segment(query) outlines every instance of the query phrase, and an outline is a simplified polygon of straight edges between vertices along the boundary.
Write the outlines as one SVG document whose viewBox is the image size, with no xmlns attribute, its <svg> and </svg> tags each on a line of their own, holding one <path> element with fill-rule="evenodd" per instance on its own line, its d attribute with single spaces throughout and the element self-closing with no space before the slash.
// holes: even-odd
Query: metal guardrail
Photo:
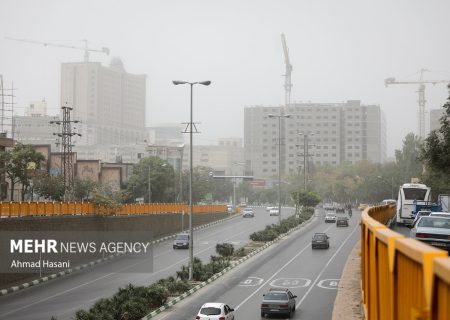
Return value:
<svg viewBox="0 0 450 320">
<path fill-rule="evenodd" d="M 368 208 L 364 210 L 361 219 L 361 282 L 363 306 L 366 319 L 394 320 L 437 320 L 450 319 L 450 259 L 447 252 L 406 237 L 389 229 L 385 224 L 395 215 L 395 206 L 388 205 Z"/>
<path fill-rule="evenodd" d="M 181 212 L 188 213 L 190 207 L 186 204 L 168 203 L 134 204 L 125 204 L 118 209 L 114 210 L 108 208 L 96 206 L 89 202 L 0 202 L 0 218 L 6 218 L 19 217 L 42 216 L 73 215 L 87 215 L 102 214 L 107 215 L 111 214 L 116 215 L 135 215 L 167 213 L 179 213 Z M 193 213 L 227 212 L 227 205 L 193 205 Z"/>
</svg>

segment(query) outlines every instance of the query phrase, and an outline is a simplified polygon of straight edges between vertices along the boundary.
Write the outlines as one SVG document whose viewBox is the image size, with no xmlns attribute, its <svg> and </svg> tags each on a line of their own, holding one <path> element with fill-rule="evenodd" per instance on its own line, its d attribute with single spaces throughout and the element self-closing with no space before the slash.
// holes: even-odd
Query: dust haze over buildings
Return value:
<svg viewBox="0 0 450 320">
<path fill-rule="evenodd" d="M 128 2 L 122 1 L 25 1 L 3 0 L 0 13 L 0 53 L 0 72 L 7 84 L 13 81 L 17 89 L 16 112 L 23 115 L 30 102 L 45 98 L 50 116 L 59 113 L 61 69 L 62 63 L 76 63 L 83 60 L 83 51 L 47 47 L 4 40 L 4 36 L 78 45 L 83 44 L 73 40 L 87 38 L 98 48 L 105 46 L 111 49 L 110 57 L 92 52 L 89 60 L 109 67 L 111 57 L 119 56 L 130 74 L 146 74 L 145 122 L 147 126 L 151 123 L 180 123 L 189 120 L 189 89 L 173 86 L 170 80 L 179 79 L 191 81 L 212 80 L 212 86 L 194 88 L 194 120 L 202 123 L 198 126 L 202 133 L 195 136 L 195 144 L 215 144 L 219 137 L 236 136 L 243 137 L 244 125 L 244 107 L 259 105 L 279 106 L 284 103 L 283 77 L 284 63 L 280 34 L 286 34 L 293 66 L 291 102 L 296 103 L 344 103 L 348 100 L 360 100 L 362 105 L 380 105 L 386 116 L 388 156 L 392 156 L 394 149 L 401 147 L 402 140 L 408 132 L 417 132 L 417 95 L 413 86 L 384 87 L 384 79 L 391 76 L 401 79 L 413 80 L 418 69 L 426 68 L 434 72 L 432 77 L 448 79 L 450 75 L 450 45 L 445 37 L 450 25 L 447 15 L 450 10 L 450 2 L 437 0 L 425 1 L 418 0 L 380 1 L 368 3 L 355 0 L 333 1 L 232 1 L 221 2 L 201 0 L 143 1 Z M 428 110 L 439 108 L 448 96 L 445 86 L 428 86 L 426 94 Z"/>
</svg>

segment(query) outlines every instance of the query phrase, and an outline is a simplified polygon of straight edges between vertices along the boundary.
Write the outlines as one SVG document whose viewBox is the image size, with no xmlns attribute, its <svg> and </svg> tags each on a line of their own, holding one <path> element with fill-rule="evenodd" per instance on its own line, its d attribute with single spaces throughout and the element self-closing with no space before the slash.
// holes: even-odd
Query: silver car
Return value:
<svg viewBox="0 0 450 320">
<path fill-rule="evenodd" d="M 423 216 L 417 220 L 413 227 L 410 231 L 410 237 L 436 247 L 447 250 L 450 250 L 450 218 L 445 217 L 433 216 Z"/>
</svg>

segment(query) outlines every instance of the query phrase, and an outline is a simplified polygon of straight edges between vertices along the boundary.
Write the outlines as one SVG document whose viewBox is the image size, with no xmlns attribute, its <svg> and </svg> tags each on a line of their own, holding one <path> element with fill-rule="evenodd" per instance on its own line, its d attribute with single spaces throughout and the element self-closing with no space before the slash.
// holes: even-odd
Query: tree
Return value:
<svg viewBox="0 0 450 320">
<path fill-rule="evenodd" d="M 98 183 L 97 183 L 90 179 L 80 179 L 76 178 L 74 181 L 74 195 L 75 199 L 80 200 L 88 199 L 91 197 L 91 193 L 98 187 Z"/>
<path fill-rule="evenodd" d="M 315 207 L 321 200 L 320 196 L 316 193 L 312 191 L 308 191 L 303 189 L 300 189 L 292 193 L 292 197 L 294 200 L 296 205 L 302 206 L 305 207 Z"/>
<path fill-rule="evenodd" d="M 63 177 L 61 176 L 51 176 L 46 173 L 42 173 L 33 179 L 34 191 L 42 197 L 56 201 L 61 201 L 64 195 L 65 191 Z"/>
<path fill-rule="evenodd" d="M 450 94 L 446 103 L 443 105 L 444 113 L 440 120 L 441 125 L 439 129 L 431 131 L 423 146 L 420 156 L 421 160 L 424 160 L 429 168 L 442 172 L 446 174 L 450 174 Z M 450 84 L 448 87 L 450 92 Z"/>
<path fill-rule="evenodd" d="M 12 150 L 4 151 L 0 152 L 0 163 L 3 163 L 5 172 L 11 182 L 11 201 L 13 200 L 14 192 L 14 187 L 16 183 L 21 183 L 22 187 L 21 192 L 21 198 L 23 202 L 26 190 L 29 188 L 31 179 L 31 173 L 41 168 L 41 162 L 45 159 L 42 154 L 34 150 L 31 145 L 16 144 Z"/>
<path fill-rule="evenodd" d="M 149 199 L 149 180 L 150 178 L 151 200 L 153 202 L 170 202 L 174 201 L 175 197 L 174 172 L 173 167 L 163 160 L 157 157 L 146 157 L 133 167 L 133 173 L 129 180 L 126 188 L 128 193 L 133 195 L 134 198 L 139 197 L 143 197 L 148 203 Z"/>
<path fill-rule="evenodd" d="M 403 141 L 402 150 L 395 150 L 395 155 L 397 167 L 401 177 L 404 182 L 408 182 L 414 177 L 420 177 L 422 173 L 423 167 L 421 162 L 419 158 L 422 147 L 422 140 L 417 136 L 412 133 L 408 133 Z"/>
</svg>

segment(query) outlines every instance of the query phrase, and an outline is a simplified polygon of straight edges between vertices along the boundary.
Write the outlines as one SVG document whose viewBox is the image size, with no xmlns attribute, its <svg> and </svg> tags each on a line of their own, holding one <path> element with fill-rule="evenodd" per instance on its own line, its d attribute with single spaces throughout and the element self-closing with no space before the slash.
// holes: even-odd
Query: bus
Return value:
<svg viewBox="0 0 450 320">
<path fill-rule="evenodd" d="M 397 206 L 396 222 L 400 224 L 411 225 L 414 219 L 413 210 L 413 206 L 414 200 L 429 201 L 431 200 L 431 189 L 424 184 L 414 183 L 407 183 L 400 186 L 398 195 Z"/>
</svg>

